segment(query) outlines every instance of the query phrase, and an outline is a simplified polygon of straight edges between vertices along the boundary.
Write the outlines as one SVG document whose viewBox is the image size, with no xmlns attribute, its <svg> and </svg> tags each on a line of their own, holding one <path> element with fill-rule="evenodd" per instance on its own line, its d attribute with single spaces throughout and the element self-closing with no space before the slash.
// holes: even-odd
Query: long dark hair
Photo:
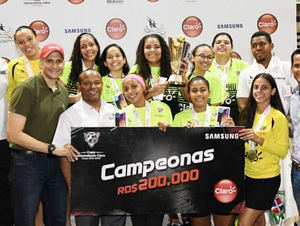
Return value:
<svg viewBox="0 0 300 226">
<path fill-rule="evenodd" d="M 144 52 L 144 46 L 146 39 L 151 38 L 156 38 L 160 42 L 162 53 L 161 51 L 160 70 L 160 76 L 164 77 L 168 77 L 170 76 L 172 72 L 170 62 L 170 55 L 169 50 L 167 44 L 163 38 L 160 35 L 156 34 L 150 34 L 145 36 L 141 39 L 137 48 L 136 55 L 136 60 L 135 64 L 137 64 L 139 68 L 138 74 L 140 74 L 144 79 L 145 80 L 151 76 L 151 71 L 148 63 L 145 57 Z"/>
<path fill-rule="evenodd" d="M 107 46 L 106 46 L 101 55 L 100 59 L 100 63 L 99 65 L 100 69 L 100 73 L 103 77 L 104 76 L 110 73 L 109 67 L 105 66 L 104 62 L 106 61 L 107 53 L 107 52 L 111 47 L 115 47 L 120 50 L 122 57 L 126 59 L 126 61 L 124 65 L 123 66 L 122 71 L 124 75 L 127 75 L 129 71 L 129 67 L 128 63 L 127 58 L 123 49 L 118 45 L 114 43 Z"/>
<path fill-rule="evenodd" d="M 212 48 L 212 47 L 207 44 L 200 44 L 196 46 L 192 51 L 193 52 L 191 52 L 194 57 L 195 57 L 196 52 L 198 48 L 203 47 L 208 47 L 212 52 L 214 55 L 214 52 Z M 195 62 L 192 62 L 193 67 L 191 71 L 191 76 L 194 72 L 195 68 Z"/>
<path fill-rule="evenodd" d="M 82 57 L 80 49 L 80 41 L 83 36 L 88 36 L 92 37 L 92 38 L 97 46 L 98 46 L 98 52 L 95 59 L 95 64 L 99 66 L 100 64 L 100 46 L 96 38 L 90 33 L 81 33 L 76 39 L 74 43 L 72 54 L 70 58 L 70 61 L 72 61 L 72 66 L 69 78 L 70 78 L 70 80 L 78 82 L 78 78 L 80 74 L 82 71 Z"/>
<path fill-rule="evenodd" d="M 246 107 L 243 110 L 240 115 L 240 125 L 244 125 L 247 128 L 252 128 L 254 120 L 257 107 L 257 104 L 253 96 L 253 90 L 254 82 L 259 78 L 263 78 L 267 80 L 270 84 L 272 89 L 274 88 L 276 89 L 275 94 L 271 96 L 270 103 L 271 106 L 276 109 L 285 114 L 283 106 L 281 101 L 276 83 L 272 75 L 271 75 L 267 73 L 261 73 L 257 75 L 256 76 L 252 83 L 248 100 Z"/>
</svg>

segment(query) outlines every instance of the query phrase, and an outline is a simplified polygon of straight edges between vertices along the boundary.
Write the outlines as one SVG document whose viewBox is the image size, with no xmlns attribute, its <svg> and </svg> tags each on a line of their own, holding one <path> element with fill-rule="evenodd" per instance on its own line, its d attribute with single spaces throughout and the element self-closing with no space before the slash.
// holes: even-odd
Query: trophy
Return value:
<svg viewBox="0 0 300 226">
<path fill-rule="evenodd" d="M 170 55 L 172 72 L 173 74 L 169 76 L 168 83 L 171 86 L 183 87 L 186 85 L 183 79 L 184 73 L 184 67 L 183 60 L 188 54 L 190 48 L 190 44 L 189 43 L 185 41 L 185 37 L 183 35 L 179 35 L 176 41 L 175 42 L 173 38 L 169 37 L 168 40 Z"/>
</svg>

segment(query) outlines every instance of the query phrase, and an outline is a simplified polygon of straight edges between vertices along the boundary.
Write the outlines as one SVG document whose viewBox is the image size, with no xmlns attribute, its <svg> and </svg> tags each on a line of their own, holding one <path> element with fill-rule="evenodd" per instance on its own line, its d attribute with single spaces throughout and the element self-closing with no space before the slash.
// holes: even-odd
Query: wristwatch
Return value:
<svg viewBox="0 0 300 226">
<path fill-rule="evenodd" d="M 49 155 L 53 155 L 53 153 L 56 148 L 57 147 L 53 144 L 49 144 L 48 147 L 48 153 Z"/>
</svg>

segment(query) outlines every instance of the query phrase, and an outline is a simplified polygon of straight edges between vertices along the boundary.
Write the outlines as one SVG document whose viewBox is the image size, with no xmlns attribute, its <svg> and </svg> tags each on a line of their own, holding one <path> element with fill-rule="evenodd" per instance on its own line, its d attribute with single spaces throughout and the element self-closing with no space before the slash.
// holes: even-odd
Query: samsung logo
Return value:
<svg viewBox="0 0 300 226">
<path fill-rule="evenodd" d="M 219 140 L 220 139 L 224 140 L 225 138 L 225 140 L 232 139 L 239 139 L 239 137 L 238 133 L 205 133 L 205 138 L 206 140 L 211 139 L 215 139 Z"/>
<path fill-rule="evenodd" d="M 65 33 L 67 34 L 68 33 L 90 33 L 92 32 L 91 28 L 67 28 L 69 29 L 65 29 Z"/>
<path fill-rule="evenodd" d="M 219 29 L 232 29 L 239 28 L 243 28 L 243 24 L 218 24 L 217 27 Z"/>
<path fill-rule="evenodd" d="M 107 3 L 123 3 L 123 0 L 107 0 Z"/>
</svg>

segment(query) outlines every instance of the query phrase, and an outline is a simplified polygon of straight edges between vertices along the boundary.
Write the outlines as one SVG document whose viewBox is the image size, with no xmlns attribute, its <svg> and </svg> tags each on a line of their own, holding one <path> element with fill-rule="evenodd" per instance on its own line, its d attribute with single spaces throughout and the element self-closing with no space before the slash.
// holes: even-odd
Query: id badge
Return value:
<svg viewBox="0 0 300 226">
<path fill-rule="evenodd" d="M 122 109 L 127 106 L 127 103 L 125 98 L 123 94 L 122 93 L 118 93 L 118 94 L 112 96 L 112 99 L 114 104 L 118 109 Z"/>
</svg>

